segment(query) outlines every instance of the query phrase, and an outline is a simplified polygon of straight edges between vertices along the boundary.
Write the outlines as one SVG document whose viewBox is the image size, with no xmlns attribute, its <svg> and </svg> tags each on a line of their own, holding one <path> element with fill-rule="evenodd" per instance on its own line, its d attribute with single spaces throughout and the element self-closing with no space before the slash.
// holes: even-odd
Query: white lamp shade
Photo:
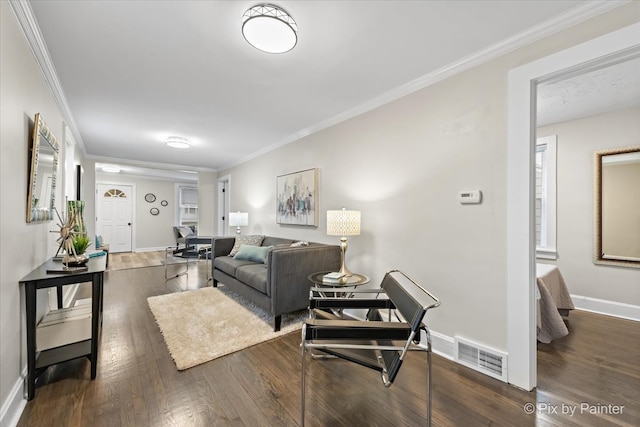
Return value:
<svg viewBox="0 0 640 427">
<path fill-rule="evenodd" d="M 360 235 L 361 215 L 360 211 L 341 209 L 343 210 L 327 210 L 327 235 L 344 236 Z"/>
<path fill-rule="evenodd" d="M 248 213 L 246 212 L 230 212 L 229 215 L 229 226 L 247 226 L 248 224 Z"/>
</svg>

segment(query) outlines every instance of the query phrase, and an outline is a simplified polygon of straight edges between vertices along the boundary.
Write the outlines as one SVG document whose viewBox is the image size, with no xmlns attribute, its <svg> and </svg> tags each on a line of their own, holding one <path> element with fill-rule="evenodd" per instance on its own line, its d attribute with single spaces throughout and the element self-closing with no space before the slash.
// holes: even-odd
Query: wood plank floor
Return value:
<svg viewBox="0 0 640 427">
<path fill-rule="evenodd" d="M 104 320 L 96 381 L 89 381 L 90 367 L 88 359 L 79 359 L 49 368 L 39 379 L 35 399 L 27 403 L 18 426 L 297 426 L 299 421 L 300 367 L 299 333 L 293 333 L 181 372 L 177 371 L 146 302 L 146 297 L 207 286 L 206 261 L 197 261 L 189 276 L 165 281 L 163 267 L 140 268 L 107 272 L 105 276 Z M 640 426 L 640 327 L 638 323 L 577 311 L 570 315 L 570 336 L 538 347 L 538 388 L 532 392 L 525 392 L 434 355 L 433 426 Z M 386 390 L 375 372 L 340 360 L 308 361 L 307 426 L 424 426 L 425 402 L 425 354 L 411 353 L 394 384 Z M 603 413 L 609 404 L 623 406 L 619 414 Z M 527 404 L 537 405 L 536 413 L 526 414 Z"/>
<path fill-rule="evenodd" d="M 120 270 L 134 268 L 138 268 L 164 265 L 165 259 L 165 251 L 149 251 L 147 252 L 134 252 L 112 253 L 109 254 L 109 266 L 107 270 L 110 271 Z"/>
</svg>

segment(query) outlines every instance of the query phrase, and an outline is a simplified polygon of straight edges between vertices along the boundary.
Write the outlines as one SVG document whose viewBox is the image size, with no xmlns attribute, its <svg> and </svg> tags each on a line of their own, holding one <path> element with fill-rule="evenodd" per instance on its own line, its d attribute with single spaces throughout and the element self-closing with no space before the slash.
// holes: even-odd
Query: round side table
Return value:
<svg viewBox="0 0 640 427">
<path fill-rule="evenodd" d="M 354 289 L 359 286 L 369 283 L 370 279 L 368 276 L 360 274 L 354 273 L 350 276 L 341 278 L 341 280 L 337 283 L 324 281 L 322 277 L 332 271 L 324 271 L 310 274 L 307 278 L 319 289 L 326 288 L 326 291 L 322 290 L 318 290 L 317 293 L 321 298 L 336 297 L 340 297 L 349 298 L 353 296 L 353 293 L 349 292 L 331 292 L 339 288 L 350 289 L 348 288 Z"/>
</svg>

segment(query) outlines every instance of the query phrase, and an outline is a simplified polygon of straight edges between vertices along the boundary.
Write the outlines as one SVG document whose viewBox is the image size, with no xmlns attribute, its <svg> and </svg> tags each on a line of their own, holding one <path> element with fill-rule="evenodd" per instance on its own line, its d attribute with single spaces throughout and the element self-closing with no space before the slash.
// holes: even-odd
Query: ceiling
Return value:
<svg viewBox="0 0 640 427">
<path fill-rule="evenodd" d="M 146 168 L 183 170 L 184 176 L 194 176 L 187 171 L 220 170 L 408 93 L 421 81 L 490 48 L 513 39 L 565 14 L 569 15 L 591 1 L 277 1 L 297 21 L 298 45 L 290 52 L 278 55 L 266 54 L 250 46 L 241 35 L 241 15 L 256 1 L 65 1 L 51 0 L 30 2 L 72 116 L 72 130 L 89 157 L 101 163 L 119 164 L 132 170 Z M 162 141 L 172 135 L 188 138 L 192 146 L 187 150 L 170 149 Z"/>
<path fill-rule="evenodd" d="M 537 92 L 537 126 L 544 126 L 629 108 L 640 107 L 640 56 L 622 62 L 549 83 L 539 84 Z"/>
</svg>

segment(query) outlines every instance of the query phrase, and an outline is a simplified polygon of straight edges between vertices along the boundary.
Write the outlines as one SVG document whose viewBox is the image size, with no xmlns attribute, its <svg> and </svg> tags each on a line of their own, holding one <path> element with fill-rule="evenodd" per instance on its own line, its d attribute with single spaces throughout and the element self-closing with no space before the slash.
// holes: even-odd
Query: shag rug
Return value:
<svg viewBox="0 0 640 427">
<path fill-rule="evenodd" d="M 308 315 L 306 311 L 283 315 L 281 331 L 273 332 L 273 318 L 269 313 L 253 304 L 239 295 L 223 288 L 206 287 L 201 289 L 158 296 L 148 297 L 148 303 L 164 338 L 165 342 L 178 370 L 184 370 L 217 358 L 278 337 L 301 328 L 302 322 Z"/>
</svg>

